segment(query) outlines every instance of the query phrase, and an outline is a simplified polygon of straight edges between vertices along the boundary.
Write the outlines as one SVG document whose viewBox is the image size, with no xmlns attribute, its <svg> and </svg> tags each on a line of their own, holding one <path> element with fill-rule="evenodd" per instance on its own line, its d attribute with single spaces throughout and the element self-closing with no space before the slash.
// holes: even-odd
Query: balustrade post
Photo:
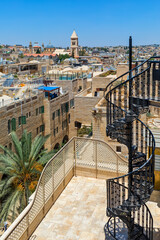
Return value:
<svg viewBox="0 0 160 240">
<path fill-rule="evenodd" d="M 93 144 L 94 148 L 94 159 L 95 165 L 96 177 L 96 179 L 98 174 L 97 163 L 97 141 L 95 140 L 94 144 L 93 142 L 94 146 Z"/>
<path fill-rule="evenodd" d="M 43 214 L 45 214 L 45 173 L 42 178 L 42 191 L 43 197 L 42 195 L 43 199 Z"/>
<path fill-rule="evenodd" d="M 76 138 L 74 138 L 74 176 L 77 177 L 76 170 L 76 166 L 77 162 L 76 157 Z"/>
<path fill-rule="evenodd" d="M 64 179 L 63 180 L 63 186 L 65 189 L 65 147 L 62 152 L 62 156 L 63 164 L 64 165 L 63 168 Z"/>
<path fill-rule="evenodd" d="M 118 175 L 118 161 L 119 163 L 118 159 L 118 155 L 116 158 L 117 162 L 116 160 L 116 165 L 117 177 Z"/>
<path fill-rule="evenodd" d="M 53 203 L 55 201 L 54 194 L 54 159 L 52 162 L 52 188 L 53 190 L 52 199 Z"/>
<path fill-rule="evenodd" d="M 29 212 L 26 217 L 27 225 L 27 237 L 29 238 L 30 237 L 29 230 Z"/>
</svg>

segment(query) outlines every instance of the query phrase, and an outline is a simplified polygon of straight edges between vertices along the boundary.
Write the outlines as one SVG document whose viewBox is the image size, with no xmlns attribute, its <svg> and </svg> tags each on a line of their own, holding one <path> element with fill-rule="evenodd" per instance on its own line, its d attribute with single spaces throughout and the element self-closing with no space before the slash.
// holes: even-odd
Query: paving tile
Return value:
<svg viewBox="0 0 160 240">
<path fill-rule="evenodd" d="M 35 240 L 105 240 L 104 231 L 104 226 L 108 219 L 106 215 L 106 181 L 102 179 L 98 179 L 83 177 L 74 177 L 68 185 L 42 221 L 32 235 L 36 236 Z M 155 195 L 147 204 L 153 216 L 154 222 L 154 240 L 160 240 L 160 203 L 155 201 Z"/>
</svg>

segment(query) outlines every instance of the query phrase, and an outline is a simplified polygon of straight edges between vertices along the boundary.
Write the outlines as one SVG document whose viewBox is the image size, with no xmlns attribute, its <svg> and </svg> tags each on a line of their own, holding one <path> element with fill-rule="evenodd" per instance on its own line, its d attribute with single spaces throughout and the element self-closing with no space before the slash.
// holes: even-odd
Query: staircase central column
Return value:
<svg viewBox="0 0 160 240">
<path fill-rule="evenodd" d="M 132 71 L 131 73 L 132 65 L 132 38 L 130 35 L 129 40 L 129 72 L 130 70 L 129 75 L 129 80 L 130 78 L 129 83 L 129 109 L 131 112 L 132 108 L 132 78 L 131 80 L 132 76 Z M 129 131 L 129 147 L 128 151 L 129 149 L 129 153 L 128 170 L 130 172 L 132 172 L 133 168 L 132 167 L 132 135 L 133 137 L 132 130 L 132 121 L 128 123 Z M 132 181 L 132 177 L 130 174 L 128 181 L 128 196 L 132 195 L 131 194 Z M 132 225 L 131 216 L 131 212 L 130 214 L 130 227 L 128 229 L 128 239 L 131 239 Z"/>
</svg>

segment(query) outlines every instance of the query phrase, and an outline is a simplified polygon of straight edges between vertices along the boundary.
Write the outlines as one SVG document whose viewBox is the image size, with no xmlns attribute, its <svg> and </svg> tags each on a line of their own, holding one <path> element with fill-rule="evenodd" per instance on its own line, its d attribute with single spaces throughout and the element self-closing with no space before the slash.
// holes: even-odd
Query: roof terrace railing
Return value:
<svg viewBox="0 0 160 240">
<path fill-rule="evenodd" d="M 11 225 L 6 232 L 2 235 L 1 240 L 7 239 L 12 240 L 22 239 L 24 240 L 29 238 L 35 230 L 38 225 L 42 220 L 53 204 L 72 178 L 73 176 L 77 175 L 81 175 L 89 177 L 94 177 L 109 178 L 112 176 L 117 176 L 127 173 L 127 165 L 126 161 L 121 158 L 106 142 L 94 139 L 80 138 L 74 137 L 56 154 L 52 158 L 46 165 L 42 172 L 36 189 L 34 195 L 33 199 L 18 217 Z"/>
</svg>

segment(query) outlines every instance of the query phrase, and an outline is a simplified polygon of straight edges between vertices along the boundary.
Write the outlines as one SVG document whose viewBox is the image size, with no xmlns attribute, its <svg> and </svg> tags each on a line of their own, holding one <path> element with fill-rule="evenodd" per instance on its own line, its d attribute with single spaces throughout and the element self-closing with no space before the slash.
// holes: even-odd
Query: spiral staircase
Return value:
<svg viewBox="0 0 160 240">
<path fill-rule="evenodd" d="M 131 240 L 153 240 L 153 219 L 150 211 L 146 204 L 149 199 L 154 187 L 154 160 L 155 142 L 153 134 L 147 126 L 139 119 L 142 114 L 148 112 L 150 105 L 156 106 L 156 104 L 160 99 L 160 61 L 158 61 L 159 57 L 154 56 L 143 62 L 135 62 L 135 67 L 110 83 L 106 88 L 105 96 L 107 103 L 107 122 L 106 133 L 111 139 L 115 139 L 120 143 L 126 145 L 128 149 L 129 158 L 128 163 L 128 174 L 122 176 L 107 180 L 107 215 L 109 219 L 104 228 L 106 239 Z"/>
</svg>

